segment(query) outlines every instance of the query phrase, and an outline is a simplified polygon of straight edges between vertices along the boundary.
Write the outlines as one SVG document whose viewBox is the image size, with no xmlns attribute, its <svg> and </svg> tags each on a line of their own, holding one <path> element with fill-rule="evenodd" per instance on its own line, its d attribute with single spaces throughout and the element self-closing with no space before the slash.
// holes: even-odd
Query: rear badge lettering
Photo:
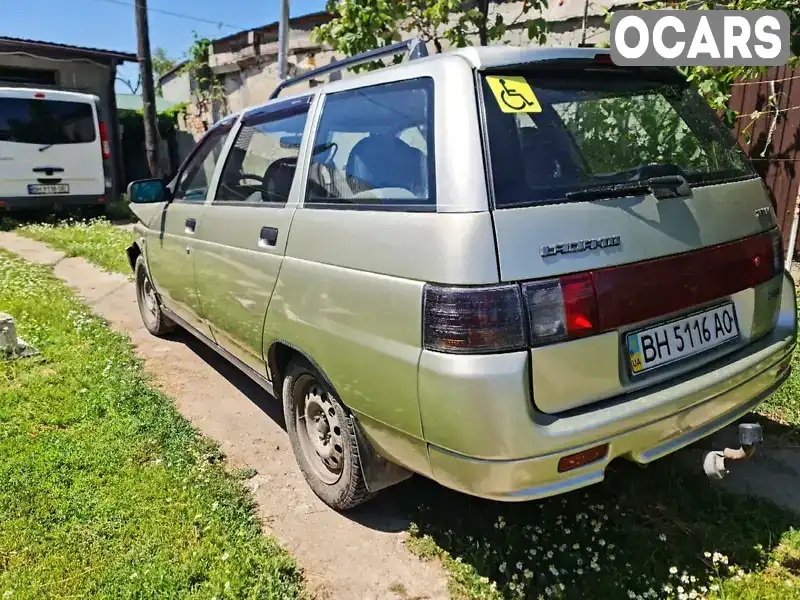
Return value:
<svg viewBox="0 0 800 600">
<path fill-rule="evenodd" d="M 540 256 L 547 257 L 562 254 L 569 254 L 608 248 L 622 245 L 620 236 L 609 236 L 600 238 L 562 243 L 562 244 L 545 245 L 540 247 Z"/>
</svg>

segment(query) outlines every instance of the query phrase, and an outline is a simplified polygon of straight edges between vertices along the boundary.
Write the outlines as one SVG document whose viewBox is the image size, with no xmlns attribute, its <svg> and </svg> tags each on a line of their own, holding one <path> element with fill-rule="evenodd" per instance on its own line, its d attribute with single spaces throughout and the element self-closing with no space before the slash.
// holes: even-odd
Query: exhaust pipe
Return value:
<svg viewBox="0 0 800 600">
<path fill-rule="evenodd" d="M 703 458 L 703 468 L 707 476 L 711 479 L 719 480 L 723 479 L 728 472 L 725 465 L 725 460 L 736 461 L 749 458 L 755 453 L 755 444 L 763 442 L 763 432 L 760 424 L 756 423 L 741 423 L 738 427 L 739 440 L 741 447 L 736 449 L 730 448 L 726 448 L 720 451 L 712 451 L 705 454 Z"/>
</svg>

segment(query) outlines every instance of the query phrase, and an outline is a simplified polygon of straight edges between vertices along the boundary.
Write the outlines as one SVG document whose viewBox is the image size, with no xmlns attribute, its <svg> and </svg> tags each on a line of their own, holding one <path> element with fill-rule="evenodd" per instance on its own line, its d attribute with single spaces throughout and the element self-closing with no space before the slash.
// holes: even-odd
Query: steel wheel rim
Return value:
<svg viewBox="0 0 800 600">
<path fill-rule="evenodd" d="M 149 278 L 146 273 L 142 273 L 141 278 L 141 284 L 139 287 L 140 306 L 142 310 L 142 314 L 144 318 L 152 322 L 156 320 L 157 316 L 158 304 L 154 288 Z"/>
<path fill-rule="evenodd" d="M 339 414 L 330 397 L 315 378 L 309 375 L 296 388 L 294 407 L 296 428 L 302 451 L 308 463 L 320 480 L 329 485 L 335 484 L 341 477 L 344 465 L 343 428 L 339 418 Z"/>
</svg>

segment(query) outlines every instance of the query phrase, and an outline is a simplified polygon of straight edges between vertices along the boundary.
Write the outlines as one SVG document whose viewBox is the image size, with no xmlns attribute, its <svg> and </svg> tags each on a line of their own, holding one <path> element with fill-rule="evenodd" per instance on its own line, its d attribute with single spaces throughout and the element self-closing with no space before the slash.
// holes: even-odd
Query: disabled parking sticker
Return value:
<svg viewBox="0 0 800 600">
<path fill-rule="evenodd" d="M 508 76 L 487 76 L 486 80 L 490 87 L 503 113 L 517 113 L 521 112 L 534 113 L 542 112 L 542 109 L 533 91 L 524 77 Z"/>
</svg>

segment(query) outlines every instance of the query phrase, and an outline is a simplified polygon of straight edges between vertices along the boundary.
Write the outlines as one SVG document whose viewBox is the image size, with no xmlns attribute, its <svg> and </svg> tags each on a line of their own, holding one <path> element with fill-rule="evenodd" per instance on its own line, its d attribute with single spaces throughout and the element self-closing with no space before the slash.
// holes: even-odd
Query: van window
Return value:
<svg viewBox="0 0 800 600">
<path fill-rule="evenodd" d="M 219 159 L 230 131 L 230 126 L 221 126 L 210 132 L 203 138 L 194 152 L 188 159 L 187 163 L 179 174 L 173 198 L 189 202 L 204 202 Z"/>
<path fill-rule="evenodd" d="M 699 186 L 753 177 L 755 173 L 734 138 L 694 89 L 675 75 L 658 79 L 637 76 L 626 70 L 620 73 L 532 74 L 525 78 L 539 106 L 536 112 L 503 112 L 500 107 L 501 98 L 497 97 L 484 77 L 483 84 L 495 203 L 498 208 L 564 200 L 567 194 L 584 189 L 634 181 L 660 175 L 683 175 L 692 186 Z M 517 96 L 505 96 L 515 102 Z"/>
<path fill-rule="evenodd" d="M 91 104 L 80 102 L 5 97 L 0 99 L 0 141 L 40 145 L 59 144 L 76 144 L 93 142 L 96 137 L 95 121 Z"/>
<path fill-rule="evenodd" d="M 284 206 L 288 199 L 297 165 L 301 140 L 309 109 L 307 104 L 300 108 L 256 117 L 245 121 L 230 152 L 222 173 L 215 203 L 268 203 Z"/>
<path fill-rule="evenodd" d="M 340 92 L 326 96 L 315 140 L 309 174 L 306 206 L 321 208 L 352 208 L 418 210 L 435 210 L 434 152 L 433 143 L 433 80 L 429 78 L 416 79 Z"/>
</svg>

